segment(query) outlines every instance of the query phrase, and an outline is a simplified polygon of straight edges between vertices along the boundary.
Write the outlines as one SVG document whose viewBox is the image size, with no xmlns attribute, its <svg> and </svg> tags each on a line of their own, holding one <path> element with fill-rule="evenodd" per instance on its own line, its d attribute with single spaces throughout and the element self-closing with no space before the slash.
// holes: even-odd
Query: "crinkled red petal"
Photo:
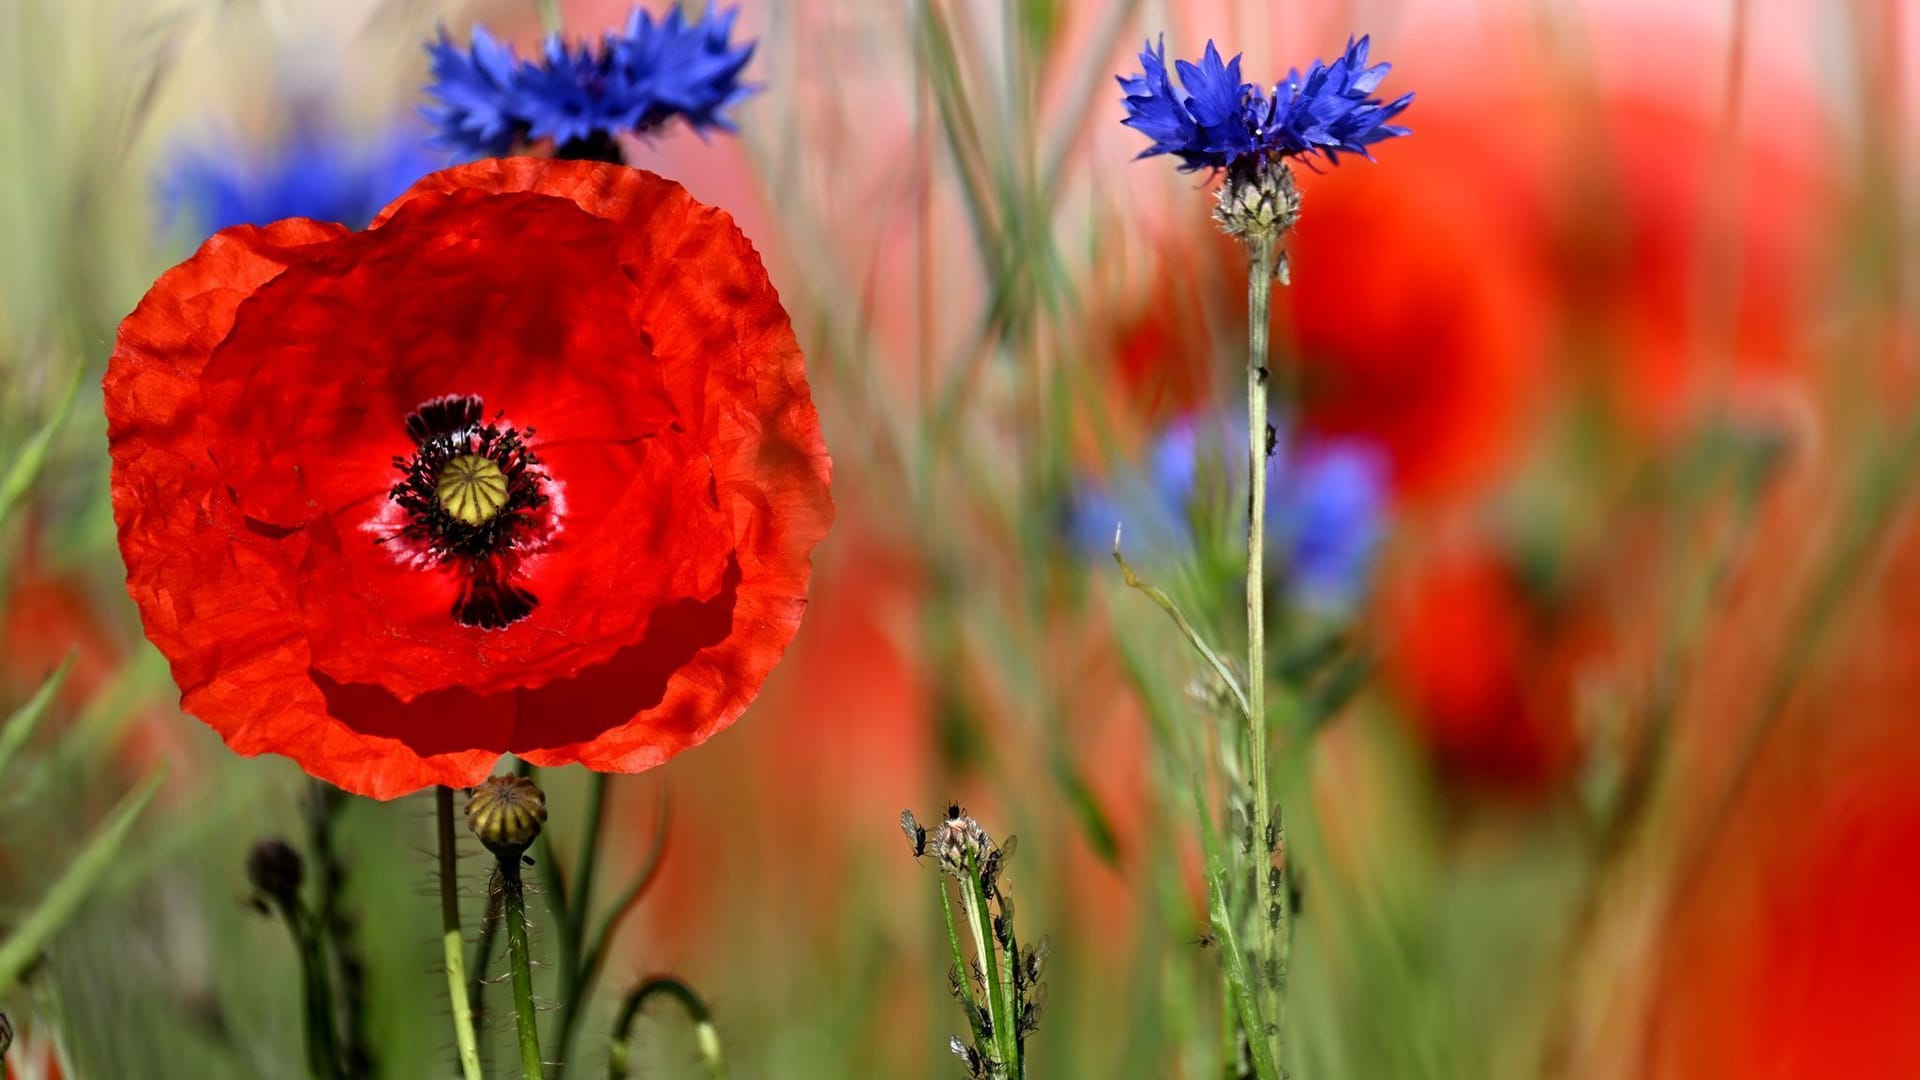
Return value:
<svg viewBox="0 0 1920 1080">
<path fill-rule="evenodd" d="M 378 797 L 477 781 L 504 750 L 538 762 L 632 772 L 658 763 L 731 723 L 747 705 L 799 625 L 814 546 L 832 519 L 828 461 L 791 328 L 756 253 L 727 217 L 652 174 L 594 163 L 515 159 L 464 166 L 426 177 L 360 235 L 302 220 L 223 232 L 160 281 L 125 324 L 106 380 L 115 508 L 132 591 L 150 636 L 172 662 L 186 708 L 211 724 L 241 753 L 280 752 L 343 788 Z M 409 452 L 405 412 L 439 393 L 476 393 L 530 437 L 564 502 L 559 533 L 520 569 L 541 603 L 526 621 L 495 632 L 458 626 L 447 614 L 455 576 L 404 565 L 375 540 L 395 455 Z"/>
</svg>

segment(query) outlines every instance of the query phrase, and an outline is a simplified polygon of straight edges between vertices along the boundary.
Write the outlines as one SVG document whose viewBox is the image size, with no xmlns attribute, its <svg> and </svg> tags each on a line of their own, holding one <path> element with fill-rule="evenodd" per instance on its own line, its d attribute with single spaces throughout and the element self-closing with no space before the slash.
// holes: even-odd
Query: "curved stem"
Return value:
<svg viewBox="0 0 1920 1080">
<path fill-rule="evenodd" d="M 533 1000 L 531 966 L 523 883 L 521 876 L 519 855 L 502 857 L 498 863 L 503 915 L 506 925 L 511 976 L 522 1069 L 525 1080 L 543 1080 L 543 1066 L 538 1038 L 537 1019 Z"/>
<path fill-rule="evenodd" d="M 685 983 L 673 977 L 661 975 L 648 978 L 628 994 L 617 1018 L 610 1043 L 608 1059 L 610 1080 L 624 1080 L 628 1073 L 630 1035 L 633 1024 L 651 997 L 663 994 L 676 1000 L 686 1009 L 695 1026 L 696 1039 L 709 1080 L 726 1080 L 727 1072 L 720 1041 L 710 1011 L 700 997 Z"/>
<path fill-rule="evenodd" d="M 579 947 L 582 953 L 571 980 L 562 984 L 571 986 L 567 1001 L 562 1005 L 558 1039 L 562 1055 L 568 1055 L 573 1034 L 584 1012 L 581 1006 L 594 987 L 603 968 L 612 937 L 619 924 L 651 885 L 663 863 L 670 828 L 669 804 L 663 791 L 660 803 L 660 814 L 650 848 L 640 867 L 621 889 L 614 902 L 604 914 L 589 937 Z M 583 926 L 589 914 L 584 899 L 575 917 Z M 592 831 L 598 833 L 600 813 L 596 806 L 592 816 Z M 563 1074 L 567 1063 L 563 1060 L 556 1070 L 556 1080 Z"/>
<path fill-rule="evenodd" d="M 439 866 L 439 882 L 443 929 L 443 953 L 456 1038 L 464 1080 L 481 1080 L 478 1050 L 467 991 L 463 943 L 461 934 L 455 862 L 455 835 L 453 823 L 452 788 L 441 786 L 436 789 Z"/>
<path fill-rule="evenodd" d="M 590 992 L 594 973 L 589 968 L 590 957 L 582 952 L 586 923 L 592 910 L 593 892 L 608 786 L 608 774 L 596 772 L 589 775 L 588 804 L 578 857 L 574 863 L 576 877 L 570 902 L 563 897 L 557 906 L 564 908 L 560 919 L 558 960 L 559 970 L 560 1015 L 556 1040 L 559 1063 L 556 1067 L 556 1078 L 563 1076 L 569 1061 L 572 1037 L 586 998 Z M 553 845 L 548 843 L 546 865 L 554 866 Z"/>
</svg>

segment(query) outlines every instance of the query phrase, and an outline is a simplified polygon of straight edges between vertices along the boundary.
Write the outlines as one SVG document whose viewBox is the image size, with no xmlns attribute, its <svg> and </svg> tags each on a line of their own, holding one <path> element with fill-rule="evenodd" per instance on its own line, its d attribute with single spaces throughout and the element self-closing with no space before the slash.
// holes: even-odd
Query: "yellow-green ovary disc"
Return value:
<svg viewBox="0 0 1920 1080">
<path fill-rule="evenodd" d="M 508 500 L 508 481 L 499 465 L 488 457 L 466 453 L 452 459 L 440 470 L 436 482 L 436 497 L 443 508 L 455 519 L 472 526 L 481 525 L 498 514 Z"/>
</svg>

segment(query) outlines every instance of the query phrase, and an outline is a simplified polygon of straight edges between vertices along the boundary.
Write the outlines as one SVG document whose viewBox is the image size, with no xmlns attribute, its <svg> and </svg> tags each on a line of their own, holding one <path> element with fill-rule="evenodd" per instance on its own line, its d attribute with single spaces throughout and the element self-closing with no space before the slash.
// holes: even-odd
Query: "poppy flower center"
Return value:
<svg viewBox="0 0 1920 1080">
<path fill-rule="evenodd" d="M 379 539 L 405 564 L 420 569 L 449 571 L 458 577 L 460 587 L 450 613 L 460 625 L 500 630 L 531 614 L 539 599 L 519 582 L 528 559 L 545 549 L 558 528 L 551 479 L 525 438 L 534 432 L 506 425 L 499 414 L 486 421 L 482 399 L 474 395 L 446 395 L 421 404 L 406 419 L 406 429 L 416 444 L 413 454 L 392 459 L 401 476 L 388 495 L 392 512 L 382 517 L 399 525 Z"/>
<path fill-rule="evenodd" d="M 464 454 L 449 461 L 440 471 L 436 486 L 436 496 L 441 506 L 453 517 L 469 526 L 479 526 L 497 514 L 508 501 L 509 487 L 505 474 L 492 459 L 474 454 Z"/>
</svg>

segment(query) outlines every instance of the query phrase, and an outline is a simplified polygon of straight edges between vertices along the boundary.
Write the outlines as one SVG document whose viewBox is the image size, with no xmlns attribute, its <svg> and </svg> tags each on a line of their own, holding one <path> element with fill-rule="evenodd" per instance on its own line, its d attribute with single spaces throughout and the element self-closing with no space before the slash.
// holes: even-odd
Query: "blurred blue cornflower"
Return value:
<svg viewBox="0 0 1920 1080">
<path fill-rule="evenodd" d="M 271 147 L 248 145 L 234 139 L 180 148 L 171 159 L 160 182 L 160 196 L 167 220 L 185 215 L 204 236 L 235 224 L 262 224 L 289 217 L 305 217 L 363 229 L 382 208 L 422 176 L 445 165 L 444 154 L 432 152 L 412 125 L 397 127 L 374 139 L 354 138 L 309 116 L 299 116 L 278 144 Z"/>
<path fill-rule="evenodd" d="M 1336 612 L 1348 609 L 1361 597 L 1385 524 L 1389 491 L 1388 459 L 1381 449 L 1359 438 L 1330 438 L 1290 444 L 1284 437 L 1268 460 L 1267 553 L 1295 603 L 1310 610 Z M 1245 429 L 1224 416 L 1177 420 L 1155 437 L 1140 468 L 1119 473 L 1105 483 L 1090 483 L 1075 495 L 1069 515 L 1074 544 L 1089 553 L 1108 554 L 1112 548 L 1116 526 L 1124 526 L 1124 547 L 1147 558 L 1191 550 L 1196 541 L 1195 520 L 1221 506 L 1246 507 Z"/>
<path fill-rule="evenodd" d="M 1140 55 L 1142 73 L 1117 77 L 1125 95 L 1126 123 L 1153 140 L 1140 157 L 1171 153 L 1183 160 L 1182 170 L 1223 169 L 1243 160 L 1321 155 L 1336 165 L 1342 152 L 1371 157 L 1368 146 L 1410 131 L 1390 122 L 1411 104 L 1411 92 L 1387 104 L 1372 95 L 1391 67 L 1386 63 L 1367 66 L 1369 38 L 1350 40 L 1343 56 L 1328 64 L 1316 59 L 1303 77 L 1296 68 L 1270 91 L 1241 79 L 1239 55 L 1225 63 L 1211 40 L 1198 64 L 1176 59 L 1175 68 L 1185 92 L 1175 89 L 1166 67 L 1164 43 L 1147 43 Z"/>
<path fill-rule="evenodd" d="M 679 117 L 698 133 L 735 130 L 725 110 L 758 88 L 739 79 L 756 47 L 751 41 L 736 45 L 729 40 L 738 9 L 717 12 L 710 2 L 701 16 L 688 22 L 678 7 L 659 20 L 635 8 L 622 32 L 604 34 L 599 42 L 569 45 L 557 36 L 548 37 L 539 61 L 524 61 L 481 28 L 474 28 L 469 48 L 458 48 L 443 28 L 437 41 L 428 44 L 433 80 L 426 89 L 438 102 L 422 111 L 437 129 L 438 142 L 474 157 L 502 156 L 524 141 L 551 140 L 560 156 L 617 156 L 616 135 L 653 132 Z"/>
</svg>

